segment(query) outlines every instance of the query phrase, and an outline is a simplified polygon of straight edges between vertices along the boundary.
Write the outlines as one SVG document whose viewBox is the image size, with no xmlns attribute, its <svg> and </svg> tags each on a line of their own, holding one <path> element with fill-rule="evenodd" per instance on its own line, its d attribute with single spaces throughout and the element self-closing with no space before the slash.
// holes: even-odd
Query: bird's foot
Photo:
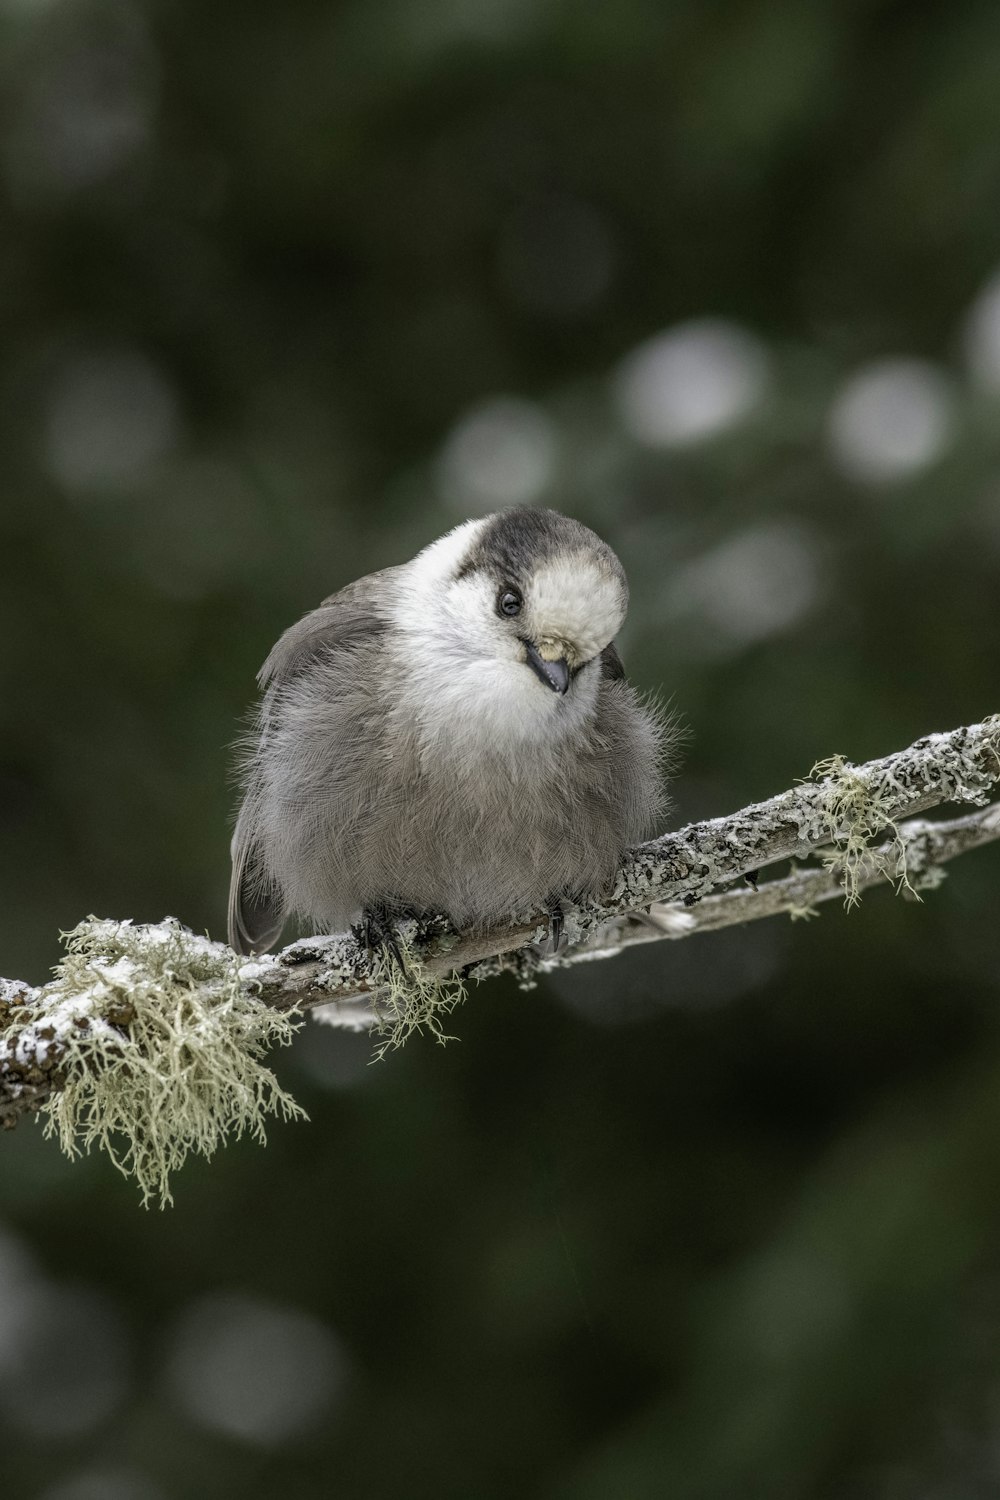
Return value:
<svg viewBox="0 0 1000 1500">
<path fill-rule="evenodd" d="M 402 949 L 397 922 L 412 914 L 380 904 L 364 908 L 360 921 L 352 930 L 357 941 L 366 950 L 369 966 L 373 971 L 380 965 L 394 965 L 399 974 L 406 978 L 408 972 Z"/>
<path fill-rule="evenodd" d="M 564 947 L 569 945 L 565 935 L 565 916 L 564 905 L 572 899 L 568 897 L 550 896 L 546 906 L 549 919 L 549 930 L 547 942 L 544 946 L 550 956 L 556 955 Z"/>
</svg>

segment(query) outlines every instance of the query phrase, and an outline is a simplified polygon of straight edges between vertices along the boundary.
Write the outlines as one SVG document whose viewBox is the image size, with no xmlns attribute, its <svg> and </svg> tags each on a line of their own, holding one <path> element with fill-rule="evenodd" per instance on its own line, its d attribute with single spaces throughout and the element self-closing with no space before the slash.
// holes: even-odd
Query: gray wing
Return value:
<svg viewBox="0 0 1000 1500">
<path fill-rule="evenodd" d="M 623 662 L 614 642 L 610 642 L 601 653 L 601 673 L 602 679 L 611 681 L 624 680 L 626 675 Z"/>
<path fill-rule="evenodd" d="M 316 656 L 337 648 L 354 644 L 384 632 L 388 628 L 384 606 L 392 592 L 396 578 L 402 569 L 394 567 L 382 570 L 358 580 L 331 596 L 283 633 L 269 654 L 257 676 L 261 687 L 287 682 L 303 671 Z"/>
<path fill-rule="evenodd" d="M 268 951 L 277 941 L 288 914 L 283 890 L 270 874 L 257 830 L 256 769 L 260 746 L 268 732 L 268 707 L 277 690 L 304 672 L 320 656 L 373 639 L 388 629 L 384 609 L 398 568 L 378 572 L 345 587 L 284 632 L 270 652 L 257 677 L 261 687 L 267 690 L 259 720 L 257 745 L 249 767 L 246 788 L 231 847 L 232 869 L 228 908 L 228 934 L 230 946 L 242 954 Z"/>
</svg>

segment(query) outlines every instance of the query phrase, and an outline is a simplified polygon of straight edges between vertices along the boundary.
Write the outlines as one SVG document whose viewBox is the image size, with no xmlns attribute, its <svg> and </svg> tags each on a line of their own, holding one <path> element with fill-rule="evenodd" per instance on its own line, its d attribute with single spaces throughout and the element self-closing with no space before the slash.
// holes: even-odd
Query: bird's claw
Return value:
<svg viewBox="0 0 1000 1500">
<path fill-rule="evenodd" d="M 370 907 L 363 910 L 361 920 L 353 929 L 357 942 L 365 949 L 370 969 L 375 969 L 380 959 L 392 961 L 403 976 L 407 975 L 407 967 L 399 944 L 396 926 L 387 909 L 383 907 Z"/>
<path fill-rule="evenodd" d="M 565 921 L 563 908 L 561 900 L 554 898 L 550 898 L 547 908 L 549 920 L 549 927 L 547 948 L 550 954 L 554 955 L 559 952 L 565 941 L 564 933 Z"/>
</svg>

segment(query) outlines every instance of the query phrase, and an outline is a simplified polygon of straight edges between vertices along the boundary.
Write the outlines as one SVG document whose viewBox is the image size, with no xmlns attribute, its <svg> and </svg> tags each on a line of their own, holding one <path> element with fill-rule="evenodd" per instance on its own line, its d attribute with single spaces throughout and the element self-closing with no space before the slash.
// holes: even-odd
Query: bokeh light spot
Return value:
<svg viewBox="0 0 1000 1500">
<path fill-rule="evenodd" d="M 540 408 L 527 401 L 510 397 L 499 397 L 473 410 L 460 421 L 445 442 L 439 465 L 439 481 L 444 500 L 461 513 L 484 512 L 498 506 L 534 503 L 551 480 L 556 460 L 556 437 L 550 420 Z"/>
<path fill-rule="evenodd" d="M 30 1289 L 23 1319 L 7 1349 L 4 1367 L 7 1376 L 0 1387 L 0 1409 L 11 1422 L 32 1434 L 69 1439 L 90 1430 L 107 1418 L 121 1402 L 126 1392 L 126 1343 L 113 1302 L 89 1289 L 39 1283 Z"/>
<path fill-rule="evenodd" d="M 763 345 L 749 332 L 725 320 L 708 318 L 679 325 L 638 346 L 622 363 L 615 379 L 614 392 L 619 415 L 628 433 L 639 442 L 652 447 L 681 446 L 707 440 L 743 418 L 761 401 L 769 385 L 769 358 Z"/>
<path fill-rule="evenodd" d="M 75 7 L 76 15 L 64 22 L 53 14 L 59 6 L 24 0 L 7 0 L 6 10 L 51 25 L 35 66 L 24 70 L 11 107 L 12 123 L 2 145 L 7 180 L 19 202 L 31 203 L 48 200 L 98 184 L 132 161 L 149 142 L 157 92 L 155 55 L 136 8 L 127 6 Z"/>
<path fill-rule="evenodd" d="M 797 623 L 814 607 L 821 592 L 821 576 L 814 537 L 795 522 L 775 520 L 738 532 L 678 570 L 670 585 L 667 598 L 670 614 L 692 617 L 698 625 L 697 638 L 709 654 L 733 645 L 745 646 L 778 634 Z"/>
<path fill-rule="evenodd" d="M 100 1470 L 94 1469 L 81 1473 L 47 1488 L 39 1495 L 38 1500 L 163 1500 L 163 1491 L 144 1476 L 123 1470 Z"/>
<path fill-rule="evenodd" d="M 964 356 L 970 375 L 977 386 L 990 393 L 1000 393 L 1000 271 L 985 286 L 973 303 L 966 317 L 962 340 Z"/>
<path fill-rule="evenodd" d="M 279 1445 L 308 1431 L 327 1418 L 345 1381 L 346 1360 L 335 1334 L 320 1321 L 301 1312 L 237 1294 L 215 1294 L 191 1304 L 182 1315 L 174 1331 L 167 1367 L 168 1383 L 180 1407 L 199 1424 L 248 1443 L 264 1446 Z"/>
<path fill-rule="evenodd" d="M 50 385 L 46 402 L 43 461 L 50 474 L 70 491 L 126 486 L 155 467 L 179 442 L 180 419 L 173 391 L 158 367 L 142 352 L 129 348 L 82 352 L 67 359 Z"/>
<path fill-rule="evenodd" d="M 868 365 L 851 377 L 832 404 L 828 426 L 828 442 L 834 462 L 847 478 L 867 484 L 890 484 L 915 476 L 942 455 L 953 428 L 953 399 L 950 385 L 943 373 L 931 363 L 915 359 L 892 359 Z"/>
</svg>

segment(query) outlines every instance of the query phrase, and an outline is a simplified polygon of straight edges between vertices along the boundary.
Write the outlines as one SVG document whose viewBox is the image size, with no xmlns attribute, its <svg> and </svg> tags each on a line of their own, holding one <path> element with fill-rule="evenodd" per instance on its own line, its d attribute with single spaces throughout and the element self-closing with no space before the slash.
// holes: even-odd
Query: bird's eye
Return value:
<svg viewBox="0 0 1000 1500">
<path fill-rule="evenodd" d="M 500 614 L 507 617 L 514 617 L 520 613 L 523 602 L 522 596 L 518 590 L 508 587 L 500 591 L 497 600 L 497 609 Z"/>
</svg>

